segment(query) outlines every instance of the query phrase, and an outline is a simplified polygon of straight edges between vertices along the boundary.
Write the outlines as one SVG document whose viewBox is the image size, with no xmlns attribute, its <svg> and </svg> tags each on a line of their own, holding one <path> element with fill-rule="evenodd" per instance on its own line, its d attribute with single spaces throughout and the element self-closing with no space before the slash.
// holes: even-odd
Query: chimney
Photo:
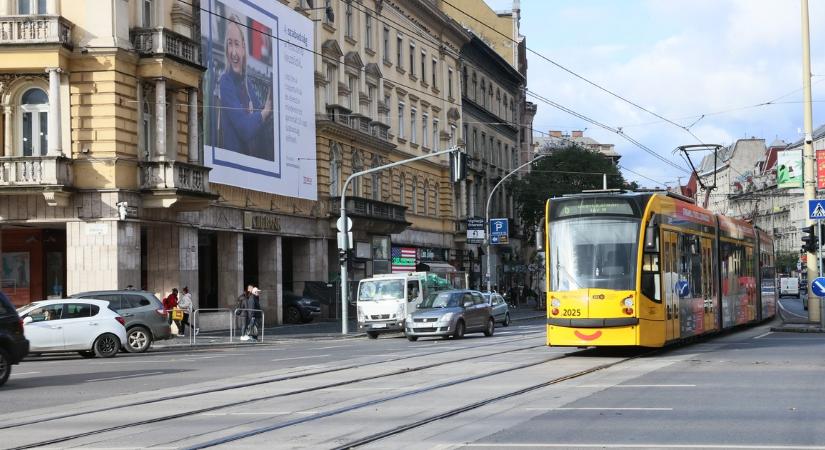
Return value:
<svg viewBox="0 0 825 450">
<path fill-rule="evenodd" d="M 579 138 L 583 137 L 583 131 L 577 130 L 578 131 L 573 131 L 571 132 L 571 136 L 574 138 Z"/>
<path fill-rule="evenodd" d="M 548 134 L 552 137 L 561 138 L 562 136 L 562 132 L 559 130 L 551 130 Z"/>
</svg>

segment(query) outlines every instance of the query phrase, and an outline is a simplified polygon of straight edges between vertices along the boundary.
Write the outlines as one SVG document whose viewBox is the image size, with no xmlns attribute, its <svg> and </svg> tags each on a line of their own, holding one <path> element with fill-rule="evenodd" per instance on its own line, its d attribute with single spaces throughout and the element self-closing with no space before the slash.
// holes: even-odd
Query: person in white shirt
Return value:
<svg viewBox="0 0 825 450">
<path fill-rule="evenodd" d="M 178 301 L 178 306 L 183 312 L 183 317 L 178 326 L 178 336 L 184 336 L 184 330 L 186 326 L 189 326 L 190 330 L 192 330 L 192 326 L 189 322 L 189 318 L 193 308 L 192 299 L 191 293 L 189 292 L 188 287 L 184 287 L 182 291 L 182 295 Z"/>
</svg>

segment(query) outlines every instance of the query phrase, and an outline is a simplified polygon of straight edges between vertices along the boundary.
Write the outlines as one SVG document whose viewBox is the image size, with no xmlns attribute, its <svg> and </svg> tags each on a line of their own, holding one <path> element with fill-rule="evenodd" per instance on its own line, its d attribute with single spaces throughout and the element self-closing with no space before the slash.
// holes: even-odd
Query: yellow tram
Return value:
<svg viewBox="0 0 825 450">
<path fill-rule="evenodd" d="M 545 259 L 547 304 L 547 344 L 555 346 L 632 346 L 659 347 L 687 338 L 770 318 L 776 314 L 776 285 L 772 238 L 747 222 L 715 214 L 695 205 L 692 200 L 672 193 L 601 191 L 548 199 L 545 211 Z"/>
</svg>

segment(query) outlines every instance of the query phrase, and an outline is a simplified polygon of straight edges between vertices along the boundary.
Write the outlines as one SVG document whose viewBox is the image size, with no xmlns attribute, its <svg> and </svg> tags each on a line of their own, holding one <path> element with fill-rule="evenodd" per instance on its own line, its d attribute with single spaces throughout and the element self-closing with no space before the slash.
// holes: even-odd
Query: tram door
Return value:
<svg viewBox="0 0 825 450">
<path fill-rule="evenodd" d="M 663 298 L 665 299 L 665 316 L 666 342 L 678 338 L 680 334 L 679 315 L 679 295 L 677 290 L 679 282 L 678 263 L 679 258 L 678 249 L 678 233 L 671 231 L 663 230 L 663 265 L 663 281 L 662 288 L 664 292 Z"/>
</svg>

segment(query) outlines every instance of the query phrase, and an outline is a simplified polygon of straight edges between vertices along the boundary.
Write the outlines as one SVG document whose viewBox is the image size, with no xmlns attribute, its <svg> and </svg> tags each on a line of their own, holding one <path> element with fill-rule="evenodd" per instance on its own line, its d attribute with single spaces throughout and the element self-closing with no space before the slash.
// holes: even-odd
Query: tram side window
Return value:
<svg viewBox="0 0 825 450">
<path fill-rule="evenodd" d="M 642 275 L 641 286 L 642 294 L 653 301 L 658 303 L 661 302 L 661 279 L 659 263 L 659 238 L 658 227 L 653 226 L 649 226 L 646 231 L 645 244 L 642 265 Z"/>
<path fill-rule="evenodd" d="M 703 296 L 703 271 L 701 245 L 699 237 L 687 234 L 679 234 L 679 262 L 678 271 L 680 282 L 686 282 L 688 288 L 684 293 L 680 292 L 680 297 L 685 298 L 699 298 Z"/>
<path fill-rule="evenodd" d="M 722 284 L 722 295 L 731 295 L 740 293 L 740 284 L 743 273 L 744 246 L 727 242 L 722 242 L 720 249 L 722 264 L 721 274 Z"/>
</svg>

